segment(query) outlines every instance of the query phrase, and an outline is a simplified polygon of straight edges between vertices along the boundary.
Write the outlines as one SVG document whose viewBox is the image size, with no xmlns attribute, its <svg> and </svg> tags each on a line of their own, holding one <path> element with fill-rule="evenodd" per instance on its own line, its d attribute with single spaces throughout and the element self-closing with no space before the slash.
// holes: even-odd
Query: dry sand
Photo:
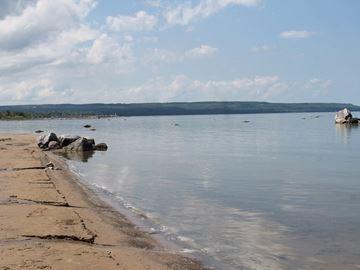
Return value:
<svg viewBox="0 0 360 270">
<path fill-rule="evenodd" d="M 89 190 L 78 182 L 62 161 L 54 158 L 51 154 L 41 151 L 36 145 L 35 135 L 28 135 L 0 134 L 0 269 L 106 269 L 148 269 L 161 270 L 173 269 L 177 270 L 184 269 L 198 270 L 203 269 L 199 263 L 163 248 L 146 233 L 140 231 L 122 215 L 101 201 Z M 44 168 L 49 161 L 54 163 L 56 169 Z"/>
</svg>

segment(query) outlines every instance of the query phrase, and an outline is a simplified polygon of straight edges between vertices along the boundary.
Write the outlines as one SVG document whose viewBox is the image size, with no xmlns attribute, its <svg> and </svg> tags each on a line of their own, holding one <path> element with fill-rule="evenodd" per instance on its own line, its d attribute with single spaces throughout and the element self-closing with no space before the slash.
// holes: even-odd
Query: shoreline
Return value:
<svg viewBox="0 0 360 270">
<path fill-rule="evenodd" d="M 51 153 L 41 151 L 36 144 L 35 135 L 29 134 L 0 134 L 0 148 L 2 152 L 0 159 L 0 195 L 2 216 L 0 220 L 0 265 L 6 269 L 64 269 L 165 269 L 183 269 L 200 270 L 205 269 L 200 263 L 193 259 L 166 248 L 148 233 L 141 231 L 121 213 L 97 196 L 94 192 L 84 185 L 70 169 L 65 161 Z M 48 162 L 52 162 L 55 166 L 54 170 L 45 167 Z"/>
</svg>

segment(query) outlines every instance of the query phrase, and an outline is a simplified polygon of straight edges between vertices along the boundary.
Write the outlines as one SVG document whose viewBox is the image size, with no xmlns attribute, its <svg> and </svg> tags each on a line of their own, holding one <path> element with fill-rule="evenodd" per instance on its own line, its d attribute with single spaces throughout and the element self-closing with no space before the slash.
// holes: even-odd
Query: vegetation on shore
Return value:
<svg viewBox="0 0 360 270">
<path fill-rule="evenodd" d="M 41 118 L 64 118 L 100 116 L 139 116 L 162 115 L 194 115 L 217 114 L 239 114 L 262 113 L 288 113 L 311 112 L 335 112 L 346 107 L 353 111 L 360 111 L 360 107 L 352 104 L 336 103 L 279 103 L 257 102 L 176 102 L 172 103 L 162 103 L 106 104 L 99 103 L 93 104 L 67 104 L 35 105 L 0 106 L 0 120 L 17 120 Z"/>
<path fill-rule="evenodd" d="M 31 119 L 33 118 L 32 114 L 23 112 L 11 111 L 8 110 L 0 112 L 0 120 L 22 120 Z"/>
</svg>

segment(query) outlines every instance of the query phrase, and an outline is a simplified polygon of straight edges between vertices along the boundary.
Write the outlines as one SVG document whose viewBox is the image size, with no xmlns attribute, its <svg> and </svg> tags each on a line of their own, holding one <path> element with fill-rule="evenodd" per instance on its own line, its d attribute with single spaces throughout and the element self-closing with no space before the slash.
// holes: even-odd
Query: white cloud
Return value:
<svg viewBox="0 0 360 270">
<path fill-rule="evenodd" d="M 105 76 L 119 77 L 119 73 L 133 71 L 133 58 L 130 37 L 119 37 L 119 40 L 125 40 L 124 44 L 102 32 L 103 28 L 94 29 L 87 22 L 87 16 L 97 3 L 93 0 L 38 0 L 29 2 L 22 10 L 14 12 L 0 20 L 0 102 L 5 103 L 38 103 L 49 102 L 53 103 L 70 101 L 75 102 L 86 102 L 85 96 L 96 97 L 103 84 Z"/>
<path fill-rule="evenodd" d="M 255 46 L 251 48 L 251 52 L 256 53 L 260 52 L 264 52 L 272 50 L 274 47 L 267 45 L 262 45 L 258 46 Z"/>
<path fill-rule="evenodd" d="M 30 4 L 23 10 L 21 14 L 8 16 L 1 20 L 0 21 L 0 48 L 9 50 L 14 49 L 19 49 L 50 38 L 55 36 L 63 30 L 71 28 L 79 24 L 79 23 L 97 3 L 92 0 L 81 0 L 77 1 L 69 0 L 39 0 L 34 4 Z"/>
<path fill-rule="evenodd" d="M 307 88 L 315 87 L 319 87 L 323 89 L 326 89 L 332 86 L 333 85 L 333 81 L 331 80 L 325 80 L 317 78 L 312 78 L 314 79 L 309 80 L 307 84 L 306 85 Z"/>
<path fill-rule="evenodd" d="M 150 6 L 153 7 L 161 7 L 163 3 L 163 0 L 145 0 L 145 3 Z"/>
<path fill-rule="evenodd" d="M 109 16 L 106 19 L 107 26 L 112 30 L 115 31 L 148 31 L 153 29 L 156 25 L 158 20 L 155 16 L 151 15 L 144 11 L 139 11 L 133 16 L 119 15 L 115 17 Z"/>
<path fill-rule="evenodd" d="M 231 5 L 237 5 L 239 6 L 254 7 L 258 6 L 264 1 L 260 0 L 201 0 L 196 6 L 192 6 L 191 2 L 187 2 L 180 4 L 175 7 L 168 8 L 164 13 L 164 17 L 166 21 L 169 25 L 187 25 L 192 22 L 200 19 L 209 17 L 210 16 Z"/>
<path fill-rule="evenodd" d="M 121 93 L 121 97 L 124 102 L 160 102 L 183 101 L 206 101 L 217 100 L 221 101 L 242 100 L 263 100 L 264 96 L 273 97 L 268 93 L 272 91 L 275 93 L 274 89 L 282 82 L 278 76 L 257 76 L 250 78 L 239 78 L 232 80 L 207 80 L 209 81 L 194 80 L 184 75 L 178 75 L 170 79 L 160 77 L 150 80 L 139 86 L 131 88 Z"/>
<path fill-rule="evenodd" d="M 27 102 L 32 101 L 42 101 L 46 100 L 55 94 L 53 83 L 50 79 L 31 79 L 23 81 L 17 82 L 13 82 L 4 85 L 0 85 L 0 98 L 5 100 L 14 102 L 19 103 Z"/>
<path fill-rule="evenodd" d="M 200 45 L 202 46 L 189 50 L 184 54 L 190 57 L 195 57 L 210 56 L 218 52 L 218 49 L 210 46 L 208 45 Z"/>
<path fill-rule="evenodd" d="M 19 13 L 28 5 L 32 2 L 36 1 L 34 0 L 4 0 L 0 1 L 0 19 L 2 19 L 7 16 L 12 15 L 18 14 Z"/>
<path fill-rule="evenodd" d="M 201 45 L 201 46 L 184 51 L 172 51 L 161 49 L 156 48 L 148 52 L 145 56 L 143 62 L 146 64 L 163 62 L 167 63 L 180 62 L 187 60 L 210 57 L 218 52 L 218 49 L 209 45 Z"/>
<path fill-rule="evenodd" d="M 122 67 L 129 68 L 129 64 L 133 61 L 132 50 L 128 44 L 121 46 L 112 38 L 105 34 L 103 34 L 94 41 L 92 45 L 87 54 L 87 61 L 92 64 L 116 64 L 117 68 Z M 117 72 L 122 71 L 118 69 Z"/>
<path fill-rule="evenodd" d="M 279 36 L 284 39 L 304 39 L 309 38 L 315 35 L 315 32 L 312 32 L 304 30 L 292 30 L 288 31 L 281 32 Z"/>
</svg>

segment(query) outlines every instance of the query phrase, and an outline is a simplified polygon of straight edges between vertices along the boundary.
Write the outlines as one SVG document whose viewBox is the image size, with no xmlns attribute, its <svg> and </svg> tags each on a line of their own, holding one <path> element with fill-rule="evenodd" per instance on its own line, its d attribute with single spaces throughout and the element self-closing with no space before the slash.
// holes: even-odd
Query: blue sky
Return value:
<svg viewBox="0 0 360 270">
<path fill-rule="evenodd" d="M 147 102 L 248 100 L 278 102 L 351 102 L 360 105 L 360 51 L 360 1 L 354 0 L 296 0 L 292 1 L 270 0 L 195 0 L 191 1 L 161 0 L 103 0 L 1 0 L 0 5 L 0 104 L 74 103 L 103 102 Z"/>
</svg>

